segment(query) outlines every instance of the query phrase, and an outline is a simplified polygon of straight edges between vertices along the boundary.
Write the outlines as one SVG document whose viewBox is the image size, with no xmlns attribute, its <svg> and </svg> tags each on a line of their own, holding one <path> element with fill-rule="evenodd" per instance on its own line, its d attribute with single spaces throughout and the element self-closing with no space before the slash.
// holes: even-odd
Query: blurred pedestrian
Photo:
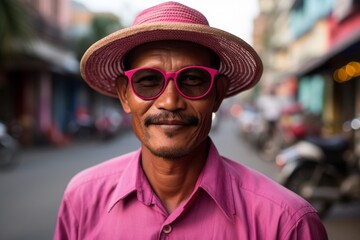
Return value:
<svg viewBox="0 0 360 240">
<path fill-rule="evenodd" d="M 283 104 L 281 100 L 276 94 L 276 92 L 275 87 L 271 87 L 269 90 L 260 96 L 257 102 L 257 106 L 266 124 L 267 137 L 270 139 L 276 134 L 276 130 L 279 119 L 280 119 L 283 107 Z"/>
<path fill-rule="evenodd" d="M 251 239 L 326 239 L 326 233 L 315 210 L 303 199 L 253 170 L 220 155 L 208 135 L 211 127 L 212 113 L 217 111 L 223 99 L 250 88 L 258 82 L 262 72 L 261 60 L 252 48 L 241 39 L 231 34 L 209 26 L 207 20 L 200 12 L 176 2 L 166 2 L 145 10 L 138 15 L 131 27 L 115 32 L 91 46 L 83 57 L 80 70 L 85 81 L 97 91 L 120 99 L 124 111 L 132 115 L 133 130 L 142 144 L 139 150 L 113 159 L 84 171 L 75 176 L 68 185 L 61 204 L 54 239 Z"/>
</svg>

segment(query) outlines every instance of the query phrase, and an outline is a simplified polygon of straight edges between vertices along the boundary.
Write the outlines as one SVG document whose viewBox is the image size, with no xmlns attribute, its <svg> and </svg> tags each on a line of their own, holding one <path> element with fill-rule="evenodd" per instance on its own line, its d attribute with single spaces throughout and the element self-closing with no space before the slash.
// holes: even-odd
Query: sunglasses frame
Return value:
<svg viewBox="0 0 360 240">
<path fill-rule="evenodd" d="M 193 65 L 195 66 L 187 66 L 178 70 L 179 71 L 173 72 L 166 72 L 163 70 L 158 68 L 148 67 L 142 67 L 129 70 L 124 72 L 125 75 L 130 83 L 131 88 L 134 94 L 141 99 L 146 100 L 153 100 L 159 97 L 165 90 L 169 82 L 169 78 L 173 80 L 177 90 L 179 94 L 183 97 L 187 99 L 194 100 L 203 98 L 207 95 L 208 95 L 212 88 L 214 84 L 216 75 L 218 74 L 218 70 L 216 69 L 211 68 L 202 66 L 197 66 Z M 206 71 L 210 74 L 211 78 L 211 82 L 208 90 L 203 94 L 199 96 L 193 97 L 185 95 L 184 93 L 180 91 L 180 89 L 176 80 L 180 73 L 183 71 L 192 68 L 201 69 Z M 139 95 L 135 90 L 133 84 L 132 78 L 134 74 L 141 70 L 155 70 L 159 72 L 164 76 L 165 82 L 162 88 L 159 92 L 159 93 L 152 97 L 144 97 Z"/>
</svg>

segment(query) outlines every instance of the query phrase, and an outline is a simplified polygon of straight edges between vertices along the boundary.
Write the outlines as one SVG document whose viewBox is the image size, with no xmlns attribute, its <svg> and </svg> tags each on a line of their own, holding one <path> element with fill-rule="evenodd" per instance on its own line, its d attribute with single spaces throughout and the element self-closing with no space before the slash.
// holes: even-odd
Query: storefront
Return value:
<svg viewBox="0 0 360 240">
<path fill-rule="evenodd" d="M 341 133 L 343 123 L 348 120 L 360 115 L 360 57 L 358 53 L 360 52 L 360 31 L 350 38 L 333 48 L 325 55 L 319 58 L 309 62 L 297 74 L 299 82 L 299 100 L 309 111 L 320 114 L 324 123 L 324 131 L 328 134 L 337 134 Z"/>
</svg>

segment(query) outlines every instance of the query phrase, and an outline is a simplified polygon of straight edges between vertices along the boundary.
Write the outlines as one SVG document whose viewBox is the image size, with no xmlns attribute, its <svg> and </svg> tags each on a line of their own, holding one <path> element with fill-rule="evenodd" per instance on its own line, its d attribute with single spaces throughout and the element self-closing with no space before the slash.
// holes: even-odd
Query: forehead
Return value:
<svg viewBox="0 0 360 240">
<path fill-rule="evenodd" d="M 135 48 L 128 53 L 125 57 L 124 64 L 126 69 L 129 69 L 137 60 L 146 58 L 151 56 L 152 57 L 156 56 L 160 58 L 163 57 L 170 57 L 184 59 L 191 59 L 197 62 L 202 65 L 209 66 L 211 65 L 212 57 L 211 51 L 205 47 L 194 43 L 183 41 L 161 41 L 157 42 L 153 42 L 141 45 Z"/>
</svg>

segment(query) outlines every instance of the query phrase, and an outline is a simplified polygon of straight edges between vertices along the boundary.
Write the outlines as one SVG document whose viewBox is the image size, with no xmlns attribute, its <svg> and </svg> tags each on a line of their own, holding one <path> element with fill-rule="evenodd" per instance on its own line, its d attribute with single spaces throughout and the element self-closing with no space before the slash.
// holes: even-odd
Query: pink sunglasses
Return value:
<svg viewBox="0 0 360 240">
<path fill-rule="evenodd" d="M 218 72 L 218 70 L 211 68 L 200 66 L 187 66 L 175 72 L 166 72 L 157 68 L 148 67 L 138 68 L 123 72 L 128 79 L 129 79 L 130 85 L 135 95 L 144 100 L 152 100 L 158 98 L 164 91 L 170 79 L 174 81 L 177 91 L 185 98 L 193 100 L 203 98 L 209 93 L 213 86 L 215 77 Z"/>
</svg>

